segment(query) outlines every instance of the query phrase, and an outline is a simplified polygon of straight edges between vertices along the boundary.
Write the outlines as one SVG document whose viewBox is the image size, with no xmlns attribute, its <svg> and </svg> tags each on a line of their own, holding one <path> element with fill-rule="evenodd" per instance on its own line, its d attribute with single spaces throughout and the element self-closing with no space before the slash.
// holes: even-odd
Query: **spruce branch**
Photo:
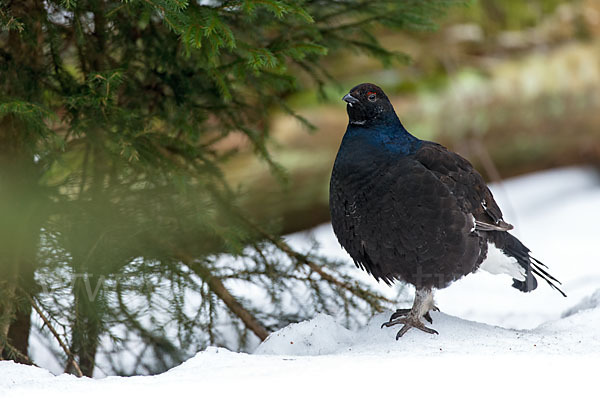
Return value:
<svg viewBox="0 0 600 401">
<path fill-rule="evenodd" d="M 381 295 L 377 294 L 373 294 L 368 291 L 361 288 L 339 280 L 325 271 L 323 267 L 311 260 L 305 255 L 294 250 L 284 241 L 274 236 L 255 224 L 246 219 L 246 223 L 250 225 L 265 238 L 267 239 L 285 253 L 292 258 L 307 266 L 316 273 L 323 279 L 332 284 L 338 287 L 346 290 L 358 297 L 366 300 L 370 298 L 374 299 L 379 302 L 391 303 L 392 301 Z M 384 310 L 379 303 L 371 306 L 373 306 L 377 312 L 381 312 Z"/>
<path fill-rule="evenodd" d="M 247 309 L 242 306 L 225 286 L 220 278 L 212 274 L 210 270 L 200 263 L 195 261 L 192 257 L 182 250 L 177 249 L 173 251 L 183 263 L 202 278 L 207 284 L 212 292 L 220 298 L 225 304 L 244 324 L 250 330 L 263 342 L 268 337 L 269 333 L 266 329 Z"/>
<path fill-rule="evenodd" d="M 65 353 L 68 359 L 68 363 L 72 363 L 76 373 L 77 377 L 83 377 L 83 374 L 78 364 L 73 355 L 69 349 L 63 341 L 58 333 L 54 328 L 37 303 L 29 294 L 24 291 L 22 291 L 25 296 L 29 301 L 33 308 L 40 317 L 44 323 L 48 328 L 59 344 Z"/>
<path fill-rule="evenodd" d="M 2 348 L 6 351 L 10 358 L 26 364 L 38 367 L 28 356 L 20 352 L 16 347 L 12 346 L 8 340 L 4 337 L 0 335 L 0 348 Z M 0 360 L 4 359 L 0 354 Z"/>
</svg>

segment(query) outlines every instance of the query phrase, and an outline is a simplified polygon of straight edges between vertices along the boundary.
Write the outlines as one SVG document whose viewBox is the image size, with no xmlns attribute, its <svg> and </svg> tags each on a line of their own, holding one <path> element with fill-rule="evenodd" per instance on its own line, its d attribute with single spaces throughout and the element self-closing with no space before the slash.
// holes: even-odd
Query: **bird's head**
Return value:
<svg viewBox="0 0 600 401">
<path fill-rule="evenodd" d="M 350 124 L 360 126 L 368 126 L 398 121 L 396 114 L 391 103 L 386 95 L 381 88 L 373 84 L 367 83 L 363 83 L 353 88 L 341 99 L 348 103 L 347 108 Z"/>
</svg>

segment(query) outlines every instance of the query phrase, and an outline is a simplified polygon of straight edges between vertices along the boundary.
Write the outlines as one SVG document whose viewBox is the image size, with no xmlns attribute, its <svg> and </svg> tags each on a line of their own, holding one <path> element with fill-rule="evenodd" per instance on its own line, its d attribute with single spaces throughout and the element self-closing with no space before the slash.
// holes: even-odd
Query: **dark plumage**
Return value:
<svg viewBox="0 0 600 401">
<path fill-rule="evenodd" d="M 502 213 L 481 176 L 466 159 L 436 143 L 420 140 L 409 133 L 402 125 L 385 93 L 374 84 L 361 84 L 352 89 L 343 99 L 348 105 L 349 123 L 334 164 L 330 185 L 330 209 L 333 228 L 339 241 L 353 259 L 356 265 L 388 284 L 399 280 L 415 285 L 417 292 L 413 308 L 409 310 L 398 310 L 386 325 L 404 324 L 397 338 L 413 326 L 432 334 L 437 332 L 424 326 L 421 317 L 431 321 L 429 310 L 435 310 L 431 289 L 445 287 L 454 281 L 478 269 L 487 256 L 489 245 L 499 249 L 507 258 L 507 265 L 502 269 L 514 277 L 514 288 L 527 292 L 537 287 L 536 275 L 561 292 L 556 286 L 557 280 L 546 272 L 543 264 L 529 255 L 529 250 L 518 239 L 507 232 L 513 226 L 503 221 Z M 490 269 L 497 273 L 501 268 L 493 265 Z"/>
</svg>

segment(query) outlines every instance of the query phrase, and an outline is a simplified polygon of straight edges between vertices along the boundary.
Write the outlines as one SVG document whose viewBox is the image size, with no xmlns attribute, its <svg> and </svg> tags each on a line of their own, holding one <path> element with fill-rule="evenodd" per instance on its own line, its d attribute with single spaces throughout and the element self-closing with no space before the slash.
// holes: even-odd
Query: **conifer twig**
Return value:
<svg viewBox="0 0 600 401">
<path fill-rule="evenodd" d="M 6 349 L 10 356 L 10 354 L 12 354 L 16 356 L 23 363 L 34 366 L 38 367 L 29 357 L 21 352 L 15 347 L 8 342 L 6 338 L 0 338 L 1 343 L 2 341 L 2 346 Z M 0 355 L 0 360 L 2 360 L 2 358 Z"/>
<path fill-rule="evenodd" d="M 60 337 L 58 333 L 54 328 L 39 306 L 31 296 L 25 292 L 23 292 L 28 299 L 34 309 L 49 329 L 52 334 L 56 339 L 63 350 L 67 356 L 69 361 L 73 366 L 75 370 L 77 377 L 82 377 L 83 374 L 78 364 L 73 355 L 69 349 Z"/>
<path fill-rule="evenodd" d="M 232 312 L 240 318 L 247 328 L 263 341 L 268 337 L 269 333 L 266 329 L 248 310 L 243 307 L 227 289 L 220 278 L 213 275 L 210 270 L 193 261 L 192 259 L 180 253 L 178 255 L 182 262 L 202 277 L 210 288 L 225 304 Z"/>
<path fill-rule="evenodd" d="M 294 250 L 287 244 L 283 241 L 270 234 L 250 221 L 245 221 L 249 224 L 263 236 L 275 245 L 289 256 L 299 261 L 309 267 L 313 271 L 319 274 L 321 278 L 322 278 L 330 283 L 347 290 L 356 296 L 364 299 L 366 291 L 344 282 L 340 281 L 330 274 L 326 272 L 323 268 L 316 263 L 310 260 L 304 255 Z M 376 294 L 372 294 L 372 297 L 382 302 L 390 302 L 390 300 L 383 296 Z M 379 312 L 383 311 L 378 305 L 374 308 Z"/>
</svg>

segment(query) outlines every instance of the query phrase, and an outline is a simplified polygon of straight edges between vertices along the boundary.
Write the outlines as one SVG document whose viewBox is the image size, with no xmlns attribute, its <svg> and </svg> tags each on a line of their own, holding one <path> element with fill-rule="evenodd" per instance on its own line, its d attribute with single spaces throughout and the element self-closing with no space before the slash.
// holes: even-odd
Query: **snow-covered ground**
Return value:
<svg viewBox="0 0 600 401">
<path fill-rule="evenodd" d="M 431 335 L 411 329 L 399 342 L 394 340 L 397 328 L 379 328 L 389 316 L 389 312 L 374 317 L 368 324 L 356 331 L 347 330 L 330 316 L 320 315 L 310 320 L 291 325 L 273 334 L 252 354 L 236 353 L 220 348 L 210 348 L 162 375 L 130 378 L 80 379 L 67 375 L 54 376 L 46 370 L 0 361 L 0 400 L 25 400 L 37 398 L 49 400 L 125 398 L 158 399 L 190 397 L 233 399 L 326 399 L 356 399 L 421 397 L 427 399 L 457 395 L 488 399 L 536 397 L 571 398 L 597 393 L 597 365 L 600 358 L 600 282 L 600 266 L 596 252 L 600 244 L 600 176 L 592 169 L 568 168 L 525 176 L 493 186 L 493 191 L 509 222 L 516 226 L 515 233 L 564 285 L 569 298 L 564 298 L 543 283 L 533 293 L 525 294 L 511 288 L 511 278 L 476 273 L 436 293 L 436 303 L 444 313 L 432 313 L 433 326 L 441 335 Z M 306 235 L 315 236 L 322 245 L 321 251 L 332 256 L 346 257 L 332 234 L 330 226 L 324 225 L 308 233 L 296 234 L 288 239 L 296 246 L 307 244 Z M 375 281 L 357 270 L 372 285 Z"/>
</svg>

